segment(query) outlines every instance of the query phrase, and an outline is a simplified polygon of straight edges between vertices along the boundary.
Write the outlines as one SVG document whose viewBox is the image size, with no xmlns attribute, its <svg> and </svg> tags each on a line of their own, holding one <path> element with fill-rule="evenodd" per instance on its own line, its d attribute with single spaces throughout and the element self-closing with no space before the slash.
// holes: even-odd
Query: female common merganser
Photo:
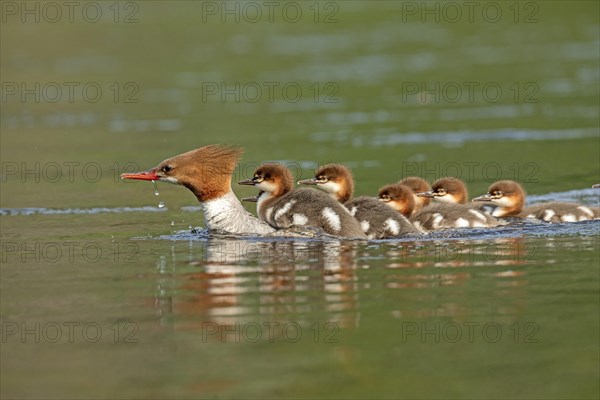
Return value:
<svg viewBox="0 0 600 400">
<path fill-rule="evenodd" d="M 507 180 L 496 182 L 489 187 L 488 193 L 473 199 L 473 201 L 491 201 L 498 206 L 493 210 L 492 215 L 496 217 L 511 217 L 535 219 L 543 220 L 549 222 L 572 222 L 596 219 L 600 219 L 600 207 L 590 207 L 575 203 L 555 202 L 541 203 L 524 207 L 526 194 L 521 185 L 514 181 Z"/>
<path fill-rule="evenodd" d="M 300 189 L 292 190 L 294 179 L 289 169 L 279 164 L 272 163 L 263 165 L 256 169 L 252 178 L 237 183 L 244 185 L 253 185 L 262 191 L 257 200 L 257 209 L 260 219 L 277 228 L 288 228 L 294 226 L 310 226 L 320 228 L 329 234 L 342 237 L 365 239 L 366 237 L 358 223 L 343 206 L 322 192 L 308 189 Z"/>
<path fill-rule="evenodd" d="M 430 197 L 418 197 L 417 194 L 420 193 L 427 192 L 431 190 L 429 183 L 423 179 L 418 177 L 408 177 L 396 183 L 399 184 L 404 185 L 411 189 L 413 193 L 415 206 L 414 204 L 413 214 L 419 211 L 423 208 L 430 204 Z"/>
<path fill-rule="evenodd" d="M 209 145 L 173 157 L 163 161 L 156 167 L 146 171 L 134 173 L 125 173 L 121 175 L 121 179 L 131 179 L 166 182 L 185 186 L 194 194 L 203 207 L 204 217 L 207 228 L 212 231 L 220 233 L 241 234 L 267 234 L 276 231 L 273 227 L 259 220 L 246 211 L 231 189 L 231 177 L 242 152 L 240 148 L 217 145 Z"/>
<path fill-rule="evenodd" d="M 430 205 L 411 215 L 410 220 L 418 229 L 424 232 L 435 230 L 458 228 L 492 227 L 504 224 L 494 218 L 480 211 L 463 204 L 455 204 L 437 203 Z M 393 185 L 388 185 L 380 189 L 379 194 L 380 199 L 390 207 L 405 212 L 409 212 L 411 200 L 407 193 L 410 189 L 400 184 Z"/>
<path fill-rule="evenodd" d="M 354 181 L 350 169 L 340 164 L 328 164 L 318 169 L 314 178 L 299 181 L 298 184 L 315 185 L 323 189 L 334 199 L 342 203 L 359 222 L 362 229 L 369 239 L 379 239 L 396 237 L 409 233 L 418 233 L 418 231 L 403 215 L 384 205 L 376 198 L 363 196 L 351 199 L 354 187 Z"/>
</svg>

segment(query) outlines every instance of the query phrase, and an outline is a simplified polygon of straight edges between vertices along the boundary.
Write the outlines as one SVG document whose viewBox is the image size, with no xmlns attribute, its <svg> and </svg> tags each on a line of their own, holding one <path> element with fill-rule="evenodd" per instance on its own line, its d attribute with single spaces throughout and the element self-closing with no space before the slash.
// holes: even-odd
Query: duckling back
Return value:
<svg viewBox="0 0 600 400">
<path fill-rule="evenodd" d="M 359 222 L 362 229 L 369 239 L 378 239 L 399 237 L 406 234 L 419 232 L 409 220 L 399 213 L 373 197 L 362 196 L 349 200 L 344 204 L 354 218 Z"/>
<path fill-rule="evenodd" d="M 591 207 L 576 203 L 558 202 L 549 202 L 545 203 L 540 203 L 525 207 L 517 217 L 533 219 L 537 219 L 549 222 L 573 222 L 597 219 L 600 219 L 600 207 Z"/>
<path fill-rule="evenodd" d="M 288 228 L 294 226 L 311 226 L 323 229 L 328 234 L 349 238 L 365 239 L 366 237 L 357 221 L 344 206 L 323 192 L 312 189 L 299 188 L 274 199 L 263 207 L 259 213 L 260 218 L 276 228 Z"/>
<path fill-rule="evenodd" d="M 460 228 L 495 227 L 495 226 L 504 225 L 504 223 L 489 215 L 479 210 L 468 205 L 458 204 L 453 204 L 439 203 L 429 205 L 411 216 L 410 219 L 417 228 L 423 231 L 428 231 L 445 229 Z"/>
</svg>

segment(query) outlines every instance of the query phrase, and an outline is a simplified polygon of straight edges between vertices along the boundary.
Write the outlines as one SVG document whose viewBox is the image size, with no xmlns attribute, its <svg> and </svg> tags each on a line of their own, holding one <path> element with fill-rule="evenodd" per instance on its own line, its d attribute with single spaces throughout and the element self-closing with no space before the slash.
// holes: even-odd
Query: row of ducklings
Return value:
<svg viewBox="0 0 600 400">
<path fill-rule="evenodd" d="M 544 203 L 525 207 L 525 191 L 516 181 L 499 181 L 490 186 L 487 194 L 474 198 L 472 203 L 468 203 L 468 194 L 465 184 L 457 178 L 441 178 L 430 187 L 426 181 L 417 177 L 409 177 L 397 183 L 382 187 L 377 197 L 364 196 L 353 198 L 354 182 L 350 169 L 340 164 L 328 164 L 319 168 L 313 178 L 297 181 L 301 185 L 315 185 L 325 192 L 303 188 L 294 189 L 294 179 L 289 169 L 280 164 L 268 163 L 257 168 L 251 178 L 238 183 L 242 185 L 252 185 L 259 189 L 258 195 L 241 200 L 257 202 L 257 213 L 260 219 L 277 228 L 289 228 L 295 226 L 310 226 L 323 229 L 326 233 L 343 237 L 377 239 L 398 237 L 407 234 L 454 228 L 492 227 L 507 224 L 501 218 L 507 217 L 530 218 L 553 222 L 579 221 L 600 218 L 600 207 L 590 207 L 575 203 Z"/>
</svg>

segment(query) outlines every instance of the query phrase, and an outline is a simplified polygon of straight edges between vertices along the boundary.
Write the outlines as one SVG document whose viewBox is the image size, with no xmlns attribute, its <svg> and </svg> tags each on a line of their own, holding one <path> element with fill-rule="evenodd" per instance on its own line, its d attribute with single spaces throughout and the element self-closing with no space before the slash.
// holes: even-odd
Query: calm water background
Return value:
<svg viewBox="0 0 600 400">
<path fill-rule="evenodd" d="M 287 161 L 299 179 L 309 177 L 319 163 L 345 162 L 355 173 L 358 194 L 375 194 L 378 187 L 408 175 L 419 175 L 431 181 L 448 173 L 465 179 L 473 197 L 498 178 L 521 180 L 534 201 L 556 198 L 599 204 L 598 192 L 588 188 L 600 181 L 599 88 L 600 29 L 598 1 L 483 2 L 470 13 L 464 3 L 428 3 L 433 12 L 422 14 L 418 2 L 297 2 L 271 10 L 262 2 L 239 3 L 147 2 L 98 2 L 58 11 L 30 1 L 33 14 L 22 14 L 23 3 L 3 2 L 1 33 L 2 112 L 0 117 L 2 170 L 1 359 L 2 398 L 343 397 L 434 398 L 597 398 L 599 394 L 599 222 L 551 225 L 530 223 L 500 229 L 438 234 L 425 239 L 363 243 L 333 241 L 214 237 L 188 228 L 204 226 L 194 197 L 183 188 L 161 184 L 156 197 L 150 184 L 118 181 L 119 173 L 152 167 L 164 158 L 210 143 L 235 143 L 247 149 L 233 180 L 247 177 L 258 163 L 269 160 Z M 254 194 L 250 188 L 233 187 L 240 197 Z"/>
</svg>

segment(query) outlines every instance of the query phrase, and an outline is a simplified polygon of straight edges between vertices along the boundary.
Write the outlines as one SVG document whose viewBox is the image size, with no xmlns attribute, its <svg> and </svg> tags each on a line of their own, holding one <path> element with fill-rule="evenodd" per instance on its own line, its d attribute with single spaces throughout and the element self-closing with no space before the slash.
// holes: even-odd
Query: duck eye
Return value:
<svg viewBox="0 0 600 400">
<path fill-rule="evenodd" d="M 318 178 L 317 176 L 317 181 L 319 182 L 323 182 L 323 183 L 328 181 L 328 178 L 325 176 L 319 176 Z"/>
<path fill-rule="evenodd" d="M 170 172 L 173 168 L 169 165 L 166 165 L 162 167 L 162 171 L 166 173 Z"/>
</svg>

